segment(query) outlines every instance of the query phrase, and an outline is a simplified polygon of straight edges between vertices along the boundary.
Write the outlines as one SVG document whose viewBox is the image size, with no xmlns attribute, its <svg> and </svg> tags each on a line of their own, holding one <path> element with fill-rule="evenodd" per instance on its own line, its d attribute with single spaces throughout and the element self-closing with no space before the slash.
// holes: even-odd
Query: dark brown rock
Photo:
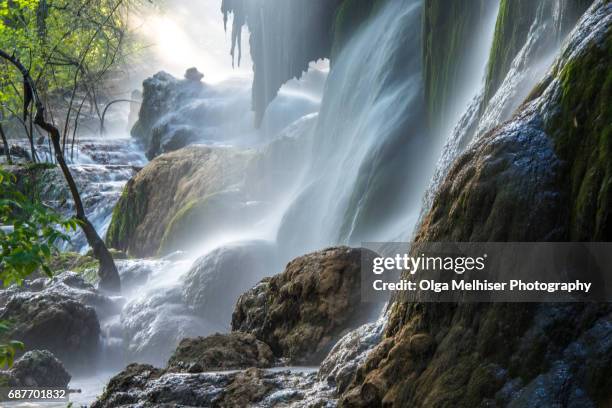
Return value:
<svg viewBox="0 0 612 408">
<path fill-rule="evenodd" d="M 264 368 L 269 367 L 273 364 L 274 358 L 270 346 L 256 339 L 252 334 L 234 332 L 229 334 L 215 334 L 207 337 L 189 338 L 182 340 L 168 363 L 168 371 L 197 372 L 220 370 L 241 369 L 252 367 Z"/>
<path fill-rule="evenodd" d="M 345 330 L 356 327 L 369 318 L 372 305 L 360 302 L 361 265 L 362 255 L 374 257 L 376 253 L 363 249 L 355 249 L 347 247 L 335 247 L 316 252 L 296 258 L 288 264 L 284 272 L 273 277 L 262 280 L 259 284 L 239 298 L 232 319 L 232 329 L 252 333 L 259 339 L 270 345 L 276 356 L 288 358 L 293 363 L 320 362 Z"/>
</svg>

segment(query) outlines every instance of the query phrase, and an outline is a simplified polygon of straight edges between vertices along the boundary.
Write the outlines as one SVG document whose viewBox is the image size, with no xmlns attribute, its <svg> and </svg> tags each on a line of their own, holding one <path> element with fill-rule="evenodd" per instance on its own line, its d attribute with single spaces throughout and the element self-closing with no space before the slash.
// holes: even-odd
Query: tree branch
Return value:
<svg viewBox="0 0 612 408">
<path fill-rule="evenodd" d="M 80 222 L 81 227 L 93 252 L 94 257 L 99 261 L 100 265 L 98 272 L 100 279 L 100 287 L 107 290 L 114 291 L 120 291 L 120 279 L 113 259 L 104 242 L 86 216 L 84 208 L 78 188 L 63 155 L 61 146 L 59 130 L 52 124 L 46 121 L 44 113 L 45 111 L 44 105 L 39 97 L 35 84 L 28 71 L 16 56 L 8 54 L 0 49 L 0 57 L 9 62 L 19 70 L 24 80 L 24 85 L 28 87 L 32 97 L 32 102 L 36 111 L 34 118 L 34 123 L 47 132 L 52 143 L 56 158 L 68 185 L 75 205 L 76 217 Z"/>
</svg>

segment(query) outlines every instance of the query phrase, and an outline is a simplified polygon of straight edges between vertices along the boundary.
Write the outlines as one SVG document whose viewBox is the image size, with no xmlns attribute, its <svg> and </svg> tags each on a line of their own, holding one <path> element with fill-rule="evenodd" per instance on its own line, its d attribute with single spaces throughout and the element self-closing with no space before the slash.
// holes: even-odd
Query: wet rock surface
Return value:
<svg viewBox="0 0 612 408">
<path fill-rule="evenodd" d="M 375 253 L 362 249 L 355 249 L 347 247 L 336 247 L 312 253 L 295 259 L 288 264 L 284 272 L 271 278 L 267 278 L 239 298 L 232 319 L 232 329 L 251 333 L 269 345 L 277 356 L 286 358 L 293 363 L 319 362 L 343 333 L 365 321 L 371 317 L 372 305 L 360 302 L 361 264 L 362 254 L 366 257 L 374 257 Z"/>
<path fill-rule="evenodd" d="M 0 311 L 0 319 L 15 322 L 8 334 L 9 338 L 21 341 L 26 345 L 27 349 L 46 349 L 50 351 L 68 365 L 85 365 L 92 362 L 97 354 L 100 334 L 100 326 L 95 310 L 91 307 L 85 305 L 65 294 L 44 291 L 39 293 L 25 292 L 11 296 L 7 303 Z"/>
<path fill-rule="evenodd" d="M 417 234 L 417 242 L 470 241 L 611 241 L 609 207 L 602 204 L 609 201 L 610 172 L 601 169 L 609 167 L 609 149 L 600 144 L 606 132 L 602 117 L 610 117 L 609 104 L 605 104 L 603 95 L 609 95 L 609 55 L 612 18 L 612 4 L 598 0 L 588 11 L 570 37 L 556 64 L 511 120 L 478 139 L 451 167 L 448 175 L 440 186 Z M 609 370 L 612 353 L 611 333 L 612 309 L 609 304 L 434 304 L 404 303 L 398 298 L 391 308 L 389 321 L 382 342 L 369 354 L 340 400 L 342 407 L 413 406 L 606 406 L 612 397 Z M 608 86 L 590 86 L 591 81 Z"/>
<path fill-rule="evenodd" d="M 206 337 L 189 338 L 183 339 L 168 362 L 168 370 L 172 372 L 199 372 L 220 370 L 241 369 L 252 367 L 263 368 L 272 366 L 274 359 L 271 349 L 268 345 L 256 339 L 253 335 L 239 332 L 235 332 L 228 334 L 216 334 Z"/>
<path fill-rule="evenodd" d="M 138 407 L 171 407 L 186 406 L 216 408 L 257 407 L 334 407 L 331 390 L 323 387 L 317 388 L 315 381 L 315 374 L 311 372 L 274 371 L 251 368 L 243 371 L 231 372 L 182 374 L 178 373 L 168 373 L 147 365 L 132 364 L 121 373 L 111 379 L 104 394 L 93 404 L 91 408 Z"/>
<path fill-rule="evenodd" d="M 113 299 L 100 292 L 91 284 L 86 282 L 83 275 L 69 271 L 60 274 L 51 278 L 43 277 L 25 281 L 22 286 L 13 285 L 5 290 L 0 291 L 0 306 L 6 306 L 10 299 L 15 296 L 23 298 L 37 294 L 55 294 L 67 297 L 85 306 L 89 306 L 95 309 L 97 315 L 101 318 L 119 313 L 122 306 L 121 299 Z"/>
<path fill-rule="evenodd" d="M 174 224 L 180 223 L 184 216 L 193 216 L 188 223 L 194 228 L 183 230 L 184 236 L 173 236 L 172 239 L 189 241 L 189 237 L 193 238 L 193 233 L 202 234 L 200 213 L 193 213 L 194 205 L 209 196 L 229 189 L 242 181 L 244 176 L 244 169 L 251 154 L 228 148 L 214 148 L 199 146 L 193 146 L 160 156 L 151 162 L 133 178 L 128 182 L 114 211 L 106 239 L 108 246 L 127 252 L 132 256 L 143 257 L 157 255 L 167 230 Z M 204 240 L 204 236 L 199 235 L 198 240 Z M 206 221 L 205 213 L 202 218 Z"/>
<path fill-rule="evenodd" d="M 33 350 L 26 353 L 18 359 L 14 363 L 10 370 L 0 372 L 0 376 L 6 379 L 9 386 L 14 387 L 45 388 L 67 388 L 69 382 L 71 377 L 60 360 L 47 350 Z"/>
<path fill-rule="evenodd" d="M 194 131 L 193 140 L 189 137 L 185 138 L 172 129 L 172 115 L 177 106 L 181 106 L 187 101 L 203 94 L 205 90 L 205 85 L 190 78 L 197 73 L 188 71 L 189 78 L 180 80 L 167 73 L 162 71 L 149 78 L 143 82 L 143 97 L 138 119 L 132 130 L 132 136 L 137 138 L 144 146 L 148 158 L 152 159 L 161 153 L 178 149 L 185 146 L 196 139 Z"/>
</svg>

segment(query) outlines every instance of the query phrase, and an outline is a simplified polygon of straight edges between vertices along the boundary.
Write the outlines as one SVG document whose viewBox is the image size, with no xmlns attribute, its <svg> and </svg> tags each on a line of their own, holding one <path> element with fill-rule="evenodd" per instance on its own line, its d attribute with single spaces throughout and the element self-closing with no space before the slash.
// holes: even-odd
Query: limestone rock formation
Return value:
<svg viewBox="0 0 612 408">
<path fill-rule="evenodd" d="M 262 280 L 259 284 L 239 298 L 232 319 L 232 329 L 251 333 L 269 345 L 277 356 L 286 358 L 293 363 L 320 362 L 345 330 L 358 326 L 370 318 L 372 304 L 360 302 L 361 266 L 362 257 L 375 257 L 374 253 L 364 249 L 356 249 L 345 247 L 335 247 L 316 252 L 296 258 L 288 264 L 284 272 L 273 277 Z"/>
<path fill-rule="evenodd" d="M 438 191 L 417 235 L 417 242 L 466 241 L 610 241 L 612 229 L 610 221 L 611 183 L 609 138 L 611 109 L 605 100 L 612 92 L 609 67 L 612 48 L 612 3 L 597 0 L 581 20 L 549 74 L 533 92 L 511 120 L 478 139 L 453 165 Z M 353 382 L 340 401 L 342 407 L 411 406 L 539 406 L 543 405 L 604 406 L 612 401 L 609 367 L 612 360 L 612 344 L 607 340 L 612 334 L 612 309 L 610 304 L 430 304 L 404 303 L 399 298 L 392 308 L 384 339 L 360 367 Z"/>
<path fill-rule="evenodd" d="M 260 124 L 268 104 L 275 98 L 281 86 L 289 80 L 295 77 L 299 78 L 308 68 L 310 62 L 329 57 L 331 53 L 333 37 L 333 26 L 338 6 L 342 0 L 316 0 L 305 2 L 298 0 L 284 0 L 241 2 L 224 0 L 221 6 L 227 23 L 229 13 L 233 13 L 232 42 L 232 55 L 236 63 L 240 64 L 241 50 L 240 42 L 242 27 L 247 23 L 250 33 L 251 56 L 254 66 L 253 97 L 252 102 L 256 123 Z"/>
<path fill-rule="evenodd" d="M 145 257 L 157 254 L 165 235 L 166 246 L 171 249 L 173 240 L 182 240 L 189 242 L 195 233 L 205 235 L 207 228 L 201 229 L 202 225 L 211 225 L 210 218 L 219 214 L 205 203 L 215 203 L 211 196 L 229 190 L 243 179 L 245 166 L 252 153 L 238 151 L 228 148 L 212 148 L 200 146 L 193 146 L 160 156 L 151 162 L 133 178 L 128 183 L 113 213 L 113 218 L 107 234 L 107 242 L 110 247 L 125 251 L 136 257 Z M 171 226 L 176 225 L 187 225 L 191 227 L 181 231 Z M 197 235 L 199 241 L 206 237 Z M 185 217 L 189 218 L 190 222 L 184 222 Z"/>
<path fill-rule="evenodd" d="M 191 126 L 183 126 L 177 127 L 173 125 L 172 115 L 177 106 L 181 106 L 187 101 L 203 95 L 205 84 L 190 79 L 180 80 L 167 73 L 162 71 L 147 79 L 143 83 L 143 89 L 142 102 L 138 119 L 131 131 L 133 137 L 137 138 L 144 147 L 149 160 L 161 153 L 177 149 L 183 147 L 197 139 L 197 130 Z"/>
<path fill-rule="evenodd" d="M 294 373 L 287 371 L 268 371 L 255 368 L 235 372 L 213 373 L 171 373 L 147 365 L 133 364 L 111 379 L 104 392 L 92 406 L 92 408 L 139 407 L 149 408 L 158 407 L 176 407 L 185 406 L 194 407 L 227 408 L 258 406 L 266 407 L 297 406 L 324 407 L 334 403 L 329 391 L 319 390 L 319 396 L 313 397 L 309 391 L 314 385 L 315 373 Z"/>
<path fill-rule="evenodd" d="M 274 360 L 272 352 L 269 346 L 256 339 L 253 335 L 239 332 L 235 332 L 228 334 L 216 334 L 205 337 L 183 339 L 168 362 L 168 372 L 188 372 L 192 373 L 219 370 L 242 369 L 251 367 L 264 368 L 272 366 Z"/>
</svg>

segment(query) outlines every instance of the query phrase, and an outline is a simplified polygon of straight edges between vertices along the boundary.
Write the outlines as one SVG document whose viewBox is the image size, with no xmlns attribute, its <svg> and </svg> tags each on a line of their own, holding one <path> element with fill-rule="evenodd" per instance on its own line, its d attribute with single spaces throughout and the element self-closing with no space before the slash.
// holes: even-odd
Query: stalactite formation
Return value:
<svg viewBox="0 0 612 408">
<path fill-rule="evenodd" d="M 231 39 L 232 37 L 231 54 L 234 62 L 240 63 L 241 55 L 241 35 L 243 26 L 247 24 L 250 32 L 250 44 L 254 72 L 253 95 L 252 102 L 257 127 L 261 123 L 267 106 L 276 96 L 281 86 L 287 81 L 295 77 L 299 78 L 308 68 L 310 62 L 330 57 L 333 35 L 333 26 L 336 13 L 341 0 L 314 0 L 306 2 L 299 0 L 223 0 L 222 10 L 226 27 L 231 13 L 233 17 Z"/>
</svg>

